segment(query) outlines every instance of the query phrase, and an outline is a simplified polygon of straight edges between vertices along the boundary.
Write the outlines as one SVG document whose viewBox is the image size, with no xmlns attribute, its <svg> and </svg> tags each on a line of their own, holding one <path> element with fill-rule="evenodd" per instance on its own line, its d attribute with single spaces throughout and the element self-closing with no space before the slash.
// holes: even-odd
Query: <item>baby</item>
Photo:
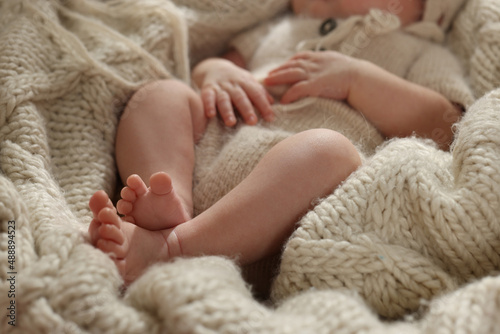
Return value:
<svg viewBox="0 0 500 334">
<path fill-rule="evenodd" d="M 298 219 L 308 210 L 315 199 L 327 196 L 361 164 L 360 154 L 350 140 L 336 131 L 325 129 L 311 129 L 288 137 L 272 148 L 243 181 L 210 208 L 193 218 L 192 186 L 194 162 L 194 146 L 203 135 L 209 118 L 219 115 L 226 126 L 234 126 L 240 116 L 247 125 L 257 124 L 259 116 L 268 121 L 274 121 L 273 99 L 260 82 L 248 71 L 243 68 L 249 60 L 234 49 L 222 59 L 206 59 L 193 69 L 193 81 L 200 90 L 198 94 L 181 82 L 173 80 L 158 81 L 147 84 L 130 99 L 118 126 L 116 140 L 116 158 L 120 176 L 126 185 L 121 192 L 122 199 L 117 203 L 118 216 L 109 196 L 100 190 L 88 202 L 94 216 L 89 228 L 90 240 L 97 248 L 110 255 L 127 284 L 135 280 L 149 265 L 181 256 L 220 255 L 234 257 L 243 266 L 278 252 L 293 230 Z M 288 87 L 280 102 L 287 104 L 307 96 L 316 96 L 345 102 L 360 112 L 387 137 L 404 136 L 416 133 L 421 136 L 435 139 L 442 148 L 447 148 L 452 140 L 452 125 L 459 119 L 461 111 L 440 93 L 403 79 L 368 61 L 346 56 L 334 51 L 321 52 L 301 52 L 270 72 L 264 80 L 265 86 L 284 85 Z M 292 0 L 294 13 L 320 18 L 346 18 L 352 15 L 367 15 L 372 8 L 387 10 L 394 7 L 394 0 L 351 1 L 347 0 Z M 426 4 L 419 0 L 401 0 L 396 14 L 404 28 L 422 19 Z"/>
</svg>

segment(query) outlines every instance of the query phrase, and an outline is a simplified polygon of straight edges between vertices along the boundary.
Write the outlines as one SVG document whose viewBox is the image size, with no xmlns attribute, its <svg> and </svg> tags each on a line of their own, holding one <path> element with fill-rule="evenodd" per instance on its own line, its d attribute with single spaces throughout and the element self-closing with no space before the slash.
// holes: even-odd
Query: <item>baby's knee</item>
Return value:
<svg viewBox="0 0 500 334">
<path fill-rule="evenodd" d="M 333 172 L 335 178 L 344 179 L 354 171 L 361 165 L 361 158 L 356 148 L 348 138 L 335 131 L 327 129 L 313 129 L 298 134 L 298 138 L 301 143 L 297 148 L 302 150 L 301 155 L 305 157 L 314 169 L 318 171 L 318 174 L 329 175 Z"/>
<path fill-rule="evenodd" d="M 139 107 L 149 105 L 159 106 L 182 104 L 186 104 L 191 103 L 192 100 L 198 98 L 198 94 L 195 93 L 191 87 L 181 81 L 173 79 L 166 79 L 164 80 L 158 80 L 147 83 L 140 87 L 131 97 L 127 105 L 128 108 L 143 109 Z"/>
</svg>

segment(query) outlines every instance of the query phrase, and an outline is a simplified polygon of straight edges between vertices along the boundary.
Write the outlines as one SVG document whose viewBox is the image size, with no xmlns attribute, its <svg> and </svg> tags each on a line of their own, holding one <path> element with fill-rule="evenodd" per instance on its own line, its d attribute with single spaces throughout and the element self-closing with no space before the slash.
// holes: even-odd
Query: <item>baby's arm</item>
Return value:
<svg viewBox="0 0 500 334">
<path fill-rule="evenodd" d="M 369 62 L 361 62 L 358 73 L 353 81 L 348 99 L 348 103 L 368 117 L 378 129 L 388 137 L 405 137 L 414 134 L 421 137 L 433 139 L 443 150 L 448 150 L 453 140 L 453 134 L 452 125 L 460 119 L 462 111 L 441 94 L 435 91 L 403 79 Z"/>
<path fill-rule="evenodd" d="M 218 112 L 227 126 L 234 126 L 237 122 L 235 113 L 235 109 L 241 115 L 246 123 L 252 125 L 256 124 L 258 120 L 255 110 L 259 112 L 266 121 L 271 121 L 275 118 L 271 105 L 274 101 L 270 95 L 261 84 L 256 81 L 252 74 L 243 68 L 244 64 L 243 58 L 236 52 L 225 54 L 225 58 L 212 58 L 202 61 L 193 69 L 192 76 L 193 81 L 200 89 L 206 115 L 210 118 L 216 116 Z"/>
<path fill-rule="evenodd" d="M 414 133 L 419 136 L 432 139 L 438 143 L 442 149 L 447 149 L 451 143 L 453 138 L 452 126 L 460 117 L 461 111 L 442 95 L 432 90 L 405 80 L 369 62 L 348 57 L 338 53 L 330 52 L 307 52 L 299 54 L 277 69 L 271 72 L 265 81 L 267 85 L 290 84 L 290 88 L 282 97 L 282 103 L 289 103 L 307 96 L 315 96 L 343 100 L 359 111 L 387 137 L 401 137 L 408 136 Z"/>
</svg>

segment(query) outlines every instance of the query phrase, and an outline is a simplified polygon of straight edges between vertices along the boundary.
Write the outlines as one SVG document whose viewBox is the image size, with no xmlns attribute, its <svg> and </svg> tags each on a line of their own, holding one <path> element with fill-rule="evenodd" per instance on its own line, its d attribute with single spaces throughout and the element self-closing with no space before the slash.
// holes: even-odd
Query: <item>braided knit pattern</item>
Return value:
<svg viewBox="0 0 500 334">
<path fill-rule="evenodd" d="M 341 130 L 351 138 L 365 155 L 365 164 L 302 219 L 297 229 L 285 246 L 272 291 L 273 306 L 264 305 L 255 300 L 238 267 L 229 259 L 214 257 L 182 259 L 152 267 L 123 293 L 122 280 L 109 257 L 88 244 L 87 230 L 91 217 L 87 201 L 96 190 L 103 189 L 112 195 L 116 187 L 113 140 L 120 113 L 131 94 L 146 81 L 173 77 L 189 82 L 189 66 L 201 58 L 217 54 L 235 34 L 286 9 L 288 0 L 199 0 L 0 0 L 0 289 L 0 333 L 434 333 L 492 333 L 499 329 L 500 279 L 494 276 L 500 265 L 500 90 L 494 90 L 500 77 L 498 41 L 500 10 L 496 0 L 470 0 L 459 16 L 447 42 L 460 57 L 479 100 L 472 104 L 459 125 L 452 154 L 439 151 L 430 143 L 413 138 L 391 141 L 374 150 L 383 140 L 369 123 L 361 127 L 360 116 L 340 103 L 312 98 L 289 108 L 277 105 L 278 123 L 227 130 L 212 121 L 197 151 L 194 192 L 197 213 L 208 207 L 242 179 L 271 146 L 293 133 L 320 125 Z M 398 322 L 380 321 L 380 317 L 397 318 Z M 15 302 L 15 312 L 7 310 Z"/>
</svg>

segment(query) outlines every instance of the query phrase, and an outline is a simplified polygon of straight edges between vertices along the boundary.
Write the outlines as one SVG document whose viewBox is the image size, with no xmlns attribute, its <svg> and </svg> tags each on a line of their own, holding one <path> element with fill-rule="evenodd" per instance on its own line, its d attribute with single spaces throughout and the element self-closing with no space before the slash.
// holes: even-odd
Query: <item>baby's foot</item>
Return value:
<svg viewBox="0 0 500 334">
<path fill-rule="evenodd" d="M 109 198 L 104 191 L 99 191 L 92 196 L 89 205 L 93 213 L 94 217 L 89 227 L 89 233 L 92 244 L 97 248 L 111 256 L 127 286 L 141 275 L 147 267 L 155 263 L 167 261 L 171 257 L 180 255 L 180 248 L 177 241 L 175 233 L 170 229 L 151 231 L 122 220 L 117 214 Z"/>
<path fill-rule="evenodd" d="M 125 216 L 124 220 L 131 222 L 140 227 L 153 231 L 167 228 L 171 228 L 188 220 L 191 218 L 182 201 L 173 188 L 171 178 L 165 172 L 160 172 L 153 174 L 150 178 L 150 187 L 148 188 L 142 179 L 137 175 L 131 175 L 127 180 L 127 186 L 122 189 L 121 194 L 122 199 L 118 201 L 117 206 L 118 211 Z"/>
</svg>

